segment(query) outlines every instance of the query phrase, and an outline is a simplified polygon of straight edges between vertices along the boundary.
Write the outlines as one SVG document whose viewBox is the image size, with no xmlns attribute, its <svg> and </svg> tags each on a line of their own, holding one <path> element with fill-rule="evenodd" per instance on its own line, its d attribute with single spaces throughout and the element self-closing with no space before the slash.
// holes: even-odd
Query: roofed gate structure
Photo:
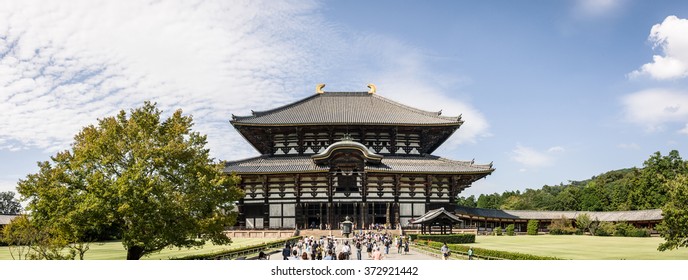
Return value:
<svg viewBox="0 0 688 280">
<path fill-rule="evenodd" d="M 452 234 L 452 229 L 455 224 L 463 224 L 459 217 L 447 211 L 443 208 L 433 210 L 429 211 L 415 220 L 410 223 L 417 224 L 421 225 L 421 234 L 432 234 L 432 227 L 439 227 L 439 232 L 435 233 L 442 234 Z"/>
<path fill-rule="evenodd" d="M 475 164 L 471 161 L 457 161 L 430 155 L 463 124 L 461 117 L 442 116 L 440 112 L 427 112 L 398 103 L 375 94 L 375 87 L 371 84 L 369 92 L 324 92 L 319 84 L 314 95 L 287 105 L 267 111 L 254 111 L 248 116 L 232 116 L 231 124 L 261 155 L 257 157 L 226 163 L 225 173 L 237 173 L 241 178 L 240 186 L 245 192 L 245 197 L 238 202 L 239 226 L 250 228 L 336 228 L 349 215 L 357 228 L 365 228 L 371 224 L 406 225 L 409 220 L 431 209 L 443 208 L 453 211 L 456 196 L 475 181 L 493 173 L 492 164 Z"/>
</svg>

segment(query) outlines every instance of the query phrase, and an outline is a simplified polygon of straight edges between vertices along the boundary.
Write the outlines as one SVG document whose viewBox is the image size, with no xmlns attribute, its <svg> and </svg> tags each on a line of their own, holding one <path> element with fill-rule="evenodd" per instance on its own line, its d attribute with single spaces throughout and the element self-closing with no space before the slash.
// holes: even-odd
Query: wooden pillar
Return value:
<svg viewBox="0 0 688 280">
<path fill-rule="evenodd" d="M 263 191 L 265 195 L 264 198 L 264 204 L 262 208 L 263 210 L 263 229 L 269 228 L 269 203 L 268 194 L 269 188 L 268 177 L 264 175 L 261 178 Z"/>
<path fill-rule="evenodd" d="M 385 227 L 387 224 L 391 225 L 390 216 L 391 218 L 391 209 L 390 205 L 391 206 L 389 202 L 387 203 L 386 204 L 386 223 Z"/>
<path fill-rule="evenodd" d="M 353 223 L 352 228 L 352 230 L 355 230 L 356 228 L 357 227 L 353 226 L 357 224 L 358 210 L 358 203 L 353 203 L 353 214 L 351 218 L 351 220 Z"/>
<path fill-rule="evenodd" d="M 334 212 L 333 197 L 334 193 L 333 186 L 333 175 L 332 173 L 328 173 L 327 178 L 328 197 L 327 210 L 327 224 L 331 230 L 332 229 L 333 229 Z M 330 129 L 330 135 L 332 135 L 332 131 Z"/>
<path fill-rule="evenodd" d="M 367 221 L 366 217 L 368 212 L 368 207 L 369 207 L 368 203 L 364 202 L 362 202 L 361 213 L 360 219 L 361 221 L 361 228 L 365 230 L 368 228 L 366 228 L 367 224 Z"/>
<path fill-rule="evenodd" d="M 319 212 L 318 219 L 319 221 L 318 228 L 321 229 L 323 228 L 324 219 L 323 214 L 323 207 L 322 203 L 319 203 L 319 209 L 318 207 Z"/>
<path fill-rule="evenodd" d="M 426 204 L 425 209 L 426 212 L 430 210 L 430 199 L 431 191 L 433 176 L 431 175 L 426 175 L 425 180 L 425 193 L 424 193 L 426 201 L 425 204 Z"/>
</svg>

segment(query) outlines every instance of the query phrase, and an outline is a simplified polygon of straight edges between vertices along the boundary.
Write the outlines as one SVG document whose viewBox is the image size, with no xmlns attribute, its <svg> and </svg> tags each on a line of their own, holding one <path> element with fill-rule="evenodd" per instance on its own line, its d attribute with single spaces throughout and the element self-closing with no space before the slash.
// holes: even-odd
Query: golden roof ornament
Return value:
<svg viewBox="0 0 688 280">
<path fill-rule="evenodd" d="M 368 92 L 370 94 L 375 94 L 376 92 L 376 86 L 374 84 L 370 83 L 366 86 L 370 89 Z"/>
<path fill-rule="evenodd" d="M 324 93 L 323 88 L 327 85 L 325 84 L 318 84 L 316 87 L 316 92 L 317 94 L 321 94 Z"/>
</svg>

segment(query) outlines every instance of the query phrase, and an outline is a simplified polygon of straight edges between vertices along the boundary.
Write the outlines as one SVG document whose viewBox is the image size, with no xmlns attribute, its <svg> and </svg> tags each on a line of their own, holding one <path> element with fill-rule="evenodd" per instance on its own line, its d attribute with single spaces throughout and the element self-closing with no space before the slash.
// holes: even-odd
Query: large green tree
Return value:
<svg viewBox="0 0 688 280">
<path fill-rule="evenodd" d="M 663 220 L 658 227 L 660 234 L 666 241 L 659 246 L 658 250 L 663 251 L 676 249 L 680 247 L 688 247 L 688 175 L 680 174 L 672 180 L 666 183 L 666 187 L 668 194 L 668 200 L 666 204 L 662 209 Z"/>
<path fill-rule="evenodd" d="M 206 137 L 191 130 L 193 123 L 191 116 L 184 116 L 179 109 L 166 119 L 161 119 L 161 112 L 153 103 L 147 102 L 142 107 L 134 109 L 128 115 L 123 109 L 117 116 L 100 119 L 97 125 L 87 126 L 77 134 L 70 150 L 59 152 L 48 161 L 39 163 L 40 171 L 19 182 L 18 192 L 29 201 L 27 209 L 32 212 L 32 221 L 41 228 L 52 228 L 71 242 L 87 242 L 90 236 L 96 235 L 104 229 L 117 230 L 127 251 L 127 259 L 139 259 L 143 256 L 170 246 L 183 247 L 202 246 L 207 240 L 217 244 L 227 244 L 231 240 L 221 231 L 236 222 L 236 213 L 232 211 L 234 202 L 243 195 L 236 186 L 237 176 L 227 176 L 222 173 L 223 164 L 211 158 L 206 147 Z"/>
</svg>

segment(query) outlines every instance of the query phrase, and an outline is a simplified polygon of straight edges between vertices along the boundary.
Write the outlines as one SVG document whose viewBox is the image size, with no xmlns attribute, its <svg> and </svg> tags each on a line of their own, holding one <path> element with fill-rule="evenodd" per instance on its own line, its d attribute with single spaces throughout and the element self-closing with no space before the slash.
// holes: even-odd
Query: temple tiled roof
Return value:
<svg viewBox="0 0 688 280">
<path fill-rule="evenodd" d="M 445 217 L 457 223 L 461 223 L 461 222 L 460 218 L 442 208 L 438 208 L 427 212 L 413 221 L 412 224 L 422 224 L 426 223 L 431 222 L 436 219 Z"/>
<path fill-rule="evenodd" d="M 385 156 L 379 165 L 374 165 L 370 164 L 366 166 L 366 171 L 371 172 L 402 172 L 413 173 L 417 172 L 428 173 L 469 174 L 489 174 L 494 170 L 490 164 L 484 165 L 475 164 L 471 161 L 456 161 L 429 155 L 424 156 Z M 307 172 L 327 172 L 330 168 L 325 165 L 318 165 L 314 163 L 310 156 L 282 156 L 276 157 L 261 156 L 233 162 L 228 162 L 224 170 L 227 173 L 235 172 L 239 174 L 246 173 L 284 173 Z"/>
<path fill-rule="evenodd" d="M 465 207 L 457 206 L 455 213 L 459 214 L 491 218 L 512 219 L 531 220 L 529 219 L 540 220 L 548 220 L 559 219 L 563 216 L 569 219 L 575 219 L 582 214 L 588 214 L 592 220 L 607 221 L 656 221 L 662 219 L 662 213 L 661 209 L 626 211 L 606 211 L 602 212 L 592 211 L 544 211 L 522 210 L 501 210 L 477 208 Z"/>
<path fill-rule="evenodd" d="M 378 95 L 365 92 L 323 92 L 281 107 L 266 111 L 255 111 L 249 116 L 232 116 L 232 123 L 236 125 L 316 125 L 323 124 L 372 125 L 462 125 L 461 117 L 453 117 L 441 116 L 441 112 L 430 112 L 407 106 L 385 98 Z"/>
</svg>

